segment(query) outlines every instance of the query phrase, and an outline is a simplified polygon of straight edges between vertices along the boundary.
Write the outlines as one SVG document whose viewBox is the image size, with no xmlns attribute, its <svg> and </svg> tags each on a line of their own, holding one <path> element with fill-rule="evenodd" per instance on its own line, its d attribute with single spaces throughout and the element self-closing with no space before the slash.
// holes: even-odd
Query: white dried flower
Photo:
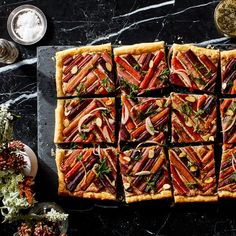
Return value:
<svg viewBox="0 0 236 236">
<path fill-rule="evenodd" d="M 68 216 L 68 214 L 63 213 L 55 210 L 55 209 L 52 208 L 49 212 L 47 212 L 45 216 L 49 221 L 54 222 L 61 222 L 67 220 Z"/>
</svg>

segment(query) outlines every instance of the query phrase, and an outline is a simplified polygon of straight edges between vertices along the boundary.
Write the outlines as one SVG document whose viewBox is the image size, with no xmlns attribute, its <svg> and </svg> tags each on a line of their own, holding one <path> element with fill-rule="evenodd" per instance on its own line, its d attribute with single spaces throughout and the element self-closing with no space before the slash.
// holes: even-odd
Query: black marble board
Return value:
<svg viewBox="0 0 236 236">
<path fill-rule="evenodd" d="M 120 235 L 124 236 L 135 235 L 139 236 L 152 235 L 233 235 L 235 234 L 222 234 L 224 227 L 228 228 L 235 221 L 234 213 L 236 209 L 236 204 L 232 201 L 221 201 L 217 203 L 206 203 L 178 205 L 173 206 L 172 201 L 151 201 L 131 204 L 129 205 L 119 202 L 103 202 L 69 198 L 62 198 L 57 196 L 57 174 L 54 157 L 52 155 L 52 150 L 55 151 L 55 146 L 53 142 L 55 117 L 54 113 L 56 106 L 55 73 L 55 52 L 61 50 L 68 48 L 68 46 L 46 46 L 38 48 L 38 80 L 37 84 L 38 92 L 38 153 L 42 169 L 39 174 L 38 179 L 40 179 L 38 188 L 41 189 L 40 183 L 47 184 L 48 191 L 43 191 L 39 193 L 41 198 L 47 198 L 56 201 L 70 213 L 70 221 L 69 235 L 107 235 L 111 236 Z M 231 45 L 224 45 L 223 48 L 231 48 Z M 218 44 L 216 47 L 221 48 Z M 89 226 L 93 223 L 93 227 Z"/>
</svg>

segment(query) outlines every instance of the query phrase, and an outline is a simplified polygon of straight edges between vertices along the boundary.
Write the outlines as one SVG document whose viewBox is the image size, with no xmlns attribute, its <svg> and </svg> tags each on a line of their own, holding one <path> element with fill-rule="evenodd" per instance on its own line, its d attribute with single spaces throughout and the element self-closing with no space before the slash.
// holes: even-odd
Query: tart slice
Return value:
<svg viewBox="0 0 236 236">
<path fill-rule="evenodd" d="M 236 143 L 236 98 L 230 98 L 228 99 L 222 99 L 221 102 L 220 109 L 221 115 L 221 119 L 223 135 L 223 142 L 226 143 Z"/>
<path fill-rule="evenodd" d="M 141 201 L 145 200 L 160 199 L 169 198 L 172 196 L 171 189 L 167 167 L 166 159 L 164 151 L 162 147 L 156 146 L 152 146 L 150 147 L 138 148 L 121 152 L 119 157 L 120 163 L 120 167 L 125 193 L 125 200 L 127 203 Z"/>
<path fill-rule="evenodd" d="M 57 143 L 71 143 L 69 142 L 90 144 L 99 143 L 113 143 L 116 141 L 115 134 L 115 117 L 116 113 L 115 108 L 115 98 L 94 98 L 80 99 L 58 100 L 56 109 L 55 114 L 56 118 L 55 131 L 54 142 Z"/>
<path fill-rule="evenodd" d="M 103 44 L 105 45 L 89 46 L 69 49 L 62 51 L 56 53 L 56 81 L 57 97 L 72 97 L 91 95 L 99 94 L 100 95 L 105 95 L 110 94 L 115 92 L 113 69 L 112 59 L 111 54 L 112 51 L 111 44 Z"/>
<path fill-rule="evenodd" d="M 58 173 L 59 181 L 59 186 L 58 191 L 59 195 L 66 196 L 71 196 L 85 198 L 107 200 L 116 200 L 116 189 L 117 167 L 117 153 L 116 149 L 112 148 L 99 148 L 79 149 L 68 150 L 60 149 L 56 149 L 56 161 Z"/>
<path fill-rule="evenodd" d="M 224 144 L 222 150 L 223 150 L 221 164 L 219 179 L 218 187 L 218 191 L 219 197 L 234 198 L 236 198 L 236 148 L 235 144 Z"/>
<path fill-rule="evenodd" d="M 168 125 L 170 109 L 170 100 L 167 98 L 142 98 L 132 99 L 127 96 L 121 96 L 122 106 L 122 111 L 121 124 L 120 128 L 119 137 L 120 141 L 137 142 L 143 142 L 149 140 L 155 141 L 159 143 L 164 143 L 166 139 L 166 135 L 168 131 Z"/>
<path fill-rule="evenodd" d="M 236 94 L 236 50 L 231 50 L 229 51 L 225 51 L 221 52 L 221 79 L 222 83 L 221 90 L 223 94 Z"/>
<path fill-rule="evenodd" d="M 170 82 L 175 85 L 188 88 L 191 91 L 196 90 L 200 90 L 205 92 L 209 92 L 213 93 L 215 89 L 218 63 L 219 59 L 219 50 L 215 50 L 194 46 L 190 44 L 179 45 L 174 43 L 172 47 L 173 51 L 173 55 L 171 61 L 171 67 Z"/>
<path fill-rule="evenodd" d="M 215 139 L 217 128 L 216 120 L 217 118 L 216 101 L 216 97 L 209 95 L 205 95 L 183 94 L 171 93 L 172 111 L 172 117 L 171 121 L 172 129 L 172 143 L 186 143 L 203 142 L 214 141 Z"/>
<path fill-rule="evenodd" d="M 215 166 L 214 161 L 214 154 L 213 145 L 208 145 L 206 146 L 196 146 L 176 147 L 169 150 L 170 167 L 174 192 L 174 196 L 175 202 L 202 202 L 217 201 L 216 186 Z"/>
<path fill-rule="evenodd" d="M 153 43 L 144 43 L 127 46 L 120 47 L 114 49 L 114 59 L 116 63 L 117 73 L 120 86 L 122 93 L 133 95 L 137 94 L 141 94 L 146 91 L 150 91 L 160 89 L 166 87 L 168 84 L 169 69 L 168 71 L 166 61 L 165 55 L 164 42 L 155 42 Z"/>
</svg>

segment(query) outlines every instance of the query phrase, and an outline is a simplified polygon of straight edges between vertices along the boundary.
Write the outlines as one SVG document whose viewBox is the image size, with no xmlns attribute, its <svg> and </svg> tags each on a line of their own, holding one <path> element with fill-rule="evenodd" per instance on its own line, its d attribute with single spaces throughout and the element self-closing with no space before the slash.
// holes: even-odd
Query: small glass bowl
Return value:
<svg viewBox="0 0 236 236">
<path fill-rule="evenodd" d="M 225 7 L 226 9 L 224 10 L 231 9 L 230 4 L 232 4 L 232 0 L 221 0 L 216 7 L 214 13 L 214 20 L 216 28 L 220 34 L 224 35 L 224 36 L 233 38 L 236 37 L 236 30 L 230 32 L 230 31 L 222 26 L 219 22 L 219 18 L 222 17 L 227 17 L 227 14 L 220 13 L 220 10 Z M 236 21 L 236 19 L 233 19 L 232 22 Z M 236 14 L 234 17 L 236 18 Z"/>
<path fill-rule="evenodd" d="M 47 20 L 43 12 L 38 8 L 32 5 L 21 5 L 13 10 L 9 16 L 8 18 L 7 25 L 7 29 L 10 36 L 14 41 L 22 45 L 31 45 L 36 43 L 42 39 L 46 32 L 47 28 Z M 16 33 L 15 28 L 15 24 L 18 16 L 23 13 L 29 11 L 30 11 L 35 13 L 38 17 L 43 27 L 43 28 L 40 35 L 39 33 L 38 36 L 31 41 L 25 41 Z"/>
</svg>

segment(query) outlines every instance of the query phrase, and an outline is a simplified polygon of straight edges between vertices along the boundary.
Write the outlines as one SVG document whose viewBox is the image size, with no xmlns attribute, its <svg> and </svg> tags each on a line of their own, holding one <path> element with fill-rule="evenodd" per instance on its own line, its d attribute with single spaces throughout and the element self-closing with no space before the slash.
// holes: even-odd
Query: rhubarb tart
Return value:
<svg viewBox="0 0 236 236">
<path fill-rule="evenodd" d="M 103 45 L 91 46 L 87 46 L 76 48 L 69 49 L 62 51 L 56 53 L 56 81 L 57 97 L 73 97 L 91 95 L 99 94 L 100 95 L 105 95 L 114 93 L 115 90 L 114 81 L 113 67 L 111 54 L 112 52 L 111 44 L 105 44 Z"/>
<path fill-rule="evenodd" d="M 218 63 L 219 59 L 219 50 L 208 49 L 194 46 L 190 44 L 179 45 L 174 43 L 172 47 L 173 53 L 171 60 L 171 67 L 170 82 L 174 85 L 187 88 L 191 91 L 196 90 L 201 90 L 201 91 L 213 93 L 215 89 Z"/>
<path fill-rule="evenodd" d="M 218 187 L 218 191 L 219 197 L 231 197 L 236 198 L 236 148 L 235 144 L 225 144 L 222 149 L 223 149 L 221 164 L 219 179 Z"/>
<path fill-rule="evenodd" d="M 225 51 L 221 52 L 221 79 L 222 83 L 221 90 L 223 94 L 236 94 L 236 50 L 231 50 L 229 51 Z"/>
<path fill-rule="evenodd" d="M 54 142 L 57 143 L 83 143 L 87 144 L 102 143 L 113 143 L 116 141 L 115 134 L 115 98 L 91 98 L 81 99 L 77 99 L 57 100 L 57 107 L 55 111 L 56 120 Z"/>
<path fill-rule="evenodd" d="M 227 99 L 222 99 L 221 102 L 220 106 L 221 120 L 222 125 L 223 139 L 224 143 L 236 143 L 236 98 L 232 98 Z"/>
<path fill-rule="evenodd" d="M 214 154 L 213 145 L 209 145 L 205 146 L 196 146 L 176 147 L 169 150 L 170 166 L 172 181 L 174 192 L 174 196 L 175 202 L 202 202 L 217 201 L 216 186 L 215 166 L 214 159 Z"/>
<path fill-rule="evenodd" d="M 107 200 L 116 200 L 116 189 L 117 167 L 117 153 L 116 149 L 112 148 L 99 148 L 79 149 L 68 150 L 58 149 L 56 151 L 56 161 L 58 173 L 59 181 L 59 186 L 58 191 L 59 195 L 66 196 L 71 196 L 85 198 Z"/>
<path fill-rule="evenodd" d="M 117 73 L 118 79 L 122 93 L 128 94 L 132 95 L 141 94 L 145 92 L 163 88 L 168 85 L 169 71 L 167 67 L 165 55 L 164 42 L 156 42 L 152 43 L 144 43 L 127 46 L 120 47 L 114 49 L 114 59 L 116 63 Z"/>
<path fill-rule="evenodd" d="M 155 141 L 159 143 L 164 143 L 166 139 L 168 129 L 168 125 L 170 109 L 170 100 L 164 97 L 162 98 L 140 98 L 132 99 L 125 95 L 121 96 L 122 106 L 122 111 L 121 124 L 120 128 L 119 137 L 120 141 L 137 142 L 143 142 L 149 140 Z"/>
<path fill-rule="evenodd" d="M 121 174 L 122 175 L 123 185 L 125 193 L 125 200 L 127 203 L 141 201 L 145 200 L 160 199 L 169 198 L 172 196 L 171 187 L 169 179 L 165 154 L 163 148 L 158 146 L 153 146 L 149 147 L 138 148 L 121 152 L 119 157 Z"/>
<path fill-rule="evenodd" d="M 171 120 L 172 130 L 172 143 L 186 143 L 203 142 L 214 141 L 215 139 L 217 128 L 216 120 L 217 118 L 216 101 L 216 97 L 209 95 L 204 94 L 202 95 L 187 94 L 183 94 L 171 93 L 172 111 L 172 116 Z"/>
</svg>

